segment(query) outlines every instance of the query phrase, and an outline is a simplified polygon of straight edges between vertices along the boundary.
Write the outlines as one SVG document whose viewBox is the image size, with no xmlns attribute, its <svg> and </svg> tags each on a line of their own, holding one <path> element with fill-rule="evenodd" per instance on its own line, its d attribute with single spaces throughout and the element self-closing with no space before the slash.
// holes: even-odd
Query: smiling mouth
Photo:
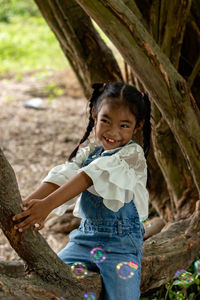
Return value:
<svg viewBox="0 0 200 300">
<path fill-rule="evenodd" d="M 110 138 L 104 137 L 105 141 L 110 144 L 114 144 L 120 141 L 116 140 Z"/>
</svg>

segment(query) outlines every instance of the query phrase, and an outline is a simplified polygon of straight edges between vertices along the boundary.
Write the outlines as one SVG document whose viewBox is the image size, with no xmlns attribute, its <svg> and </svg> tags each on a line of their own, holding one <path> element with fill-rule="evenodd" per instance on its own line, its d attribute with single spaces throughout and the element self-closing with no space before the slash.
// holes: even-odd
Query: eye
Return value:
<svg viewBox="0 0 200 300">
<path fill-rule="evenodd" d="M 101 119 L 100 121 L 107 124 L 110 122 L 106 119 Z"/>
<path fill-rule="evenodd" d="M 121 124 L 121 127 L 124 128 L 129 128 L 129 125 L 125 124 Z"/>
</svg>

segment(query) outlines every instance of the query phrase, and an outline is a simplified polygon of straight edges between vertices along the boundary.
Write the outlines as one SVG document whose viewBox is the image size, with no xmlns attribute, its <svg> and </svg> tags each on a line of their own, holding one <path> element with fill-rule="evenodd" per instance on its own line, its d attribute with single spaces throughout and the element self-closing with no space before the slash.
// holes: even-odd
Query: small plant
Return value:
<svg viewBox="0 0 200 300">
<path fill-rule="evenodd" d="M 194 263 L 187 269 L 189 270 L 177 270 L 176 275 L 175 273 L 175 278 L 163 286 L 151 292 L 151 291 L 145 294 L 144 297 L 141 297 L 140 300 L 196 300 L 200 299 L 200 254 L 196 259 Z"/>
<path fill-rule="evenodd" d="M 167 284 L 166 283 L 167 292 L 165 296 L 165 300 L 167 300 L 168 295 L 170 300 L 193 300 L 197 299 L 196 296 L 198 293 L 200 297 L 200 271 L 199 273 L 200 260 L 196 260 L 193 266 L 189 268 L 189 270 L 188 271 L 184 270 L 178 270 L 175 275 L 176 279 Z"/>
</svg>

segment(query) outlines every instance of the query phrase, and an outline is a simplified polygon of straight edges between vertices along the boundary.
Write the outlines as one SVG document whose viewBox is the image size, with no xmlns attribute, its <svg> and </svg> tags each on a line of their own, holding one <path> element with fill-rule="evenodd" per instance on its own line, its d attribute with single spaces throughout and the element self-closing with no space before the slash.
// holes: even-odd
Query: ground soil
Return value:
<svg viewBox="0 0 200 300">
<path fill-rule="evenodd" d="M 52 70 L 36 70 L 36 71 L 25 73 L 21 75 L 11 74 L 4 74 L 0 79 L 0 146 L 14 170 L 16 175 L 22 198 L 24 198 L 35 189 L 53 166 L 64 163 L 83 133 L 87 122 L 87 101 L 84 96 L 76 78 L 71 70 L 60 72 Z M 51 218 L 56 218 L 52 215 L 47 222 L 45 228 L 40 231 L 54 251 L 57 252 L 67 243 L 68 239 L 67 234 L 57 233 L 50 229 Z M 0 260 L 18 260 L 19 258 L 15 252 L 11 247 L 1 231 L 0 232 Z M 42 110 L 24 107 L 24 102 L 36 97 L 43 99 Z M 60 97 L 55 89 L 51 87 L 61 88 L 64 94 Z"/>
</svg>

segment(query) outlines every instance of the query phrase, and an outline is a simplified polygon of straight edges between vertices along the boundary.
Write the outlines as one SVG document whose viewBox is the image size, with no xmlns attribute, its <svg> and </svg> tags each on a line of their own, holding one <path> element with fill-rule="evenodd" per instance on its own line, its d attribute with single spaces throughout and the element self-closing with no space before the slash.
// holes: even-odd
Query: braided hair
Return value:
<svg viewBox="0 0 200 300">
<path fill-rule="evenodd" d="M 147 158 L 149 151 L 150 147 L 151 127 L 150 119 L 151 107 L 149 99 L 147 95 L 139 92 L 136 88 L 130 85 L 125 84 L 121 82 L 115 82 L 108 84 L 96 83 L 92 85 L 93 92 L 89 101 L 89 121 L 85 132 L 77 147 L 73 151 L 69 157 L 69 162 L 75 156 L 79 148 L 80 144 L 86 141 L 90 134 L 94 126 L 94 122 L 92 112 L 96 115 L 98 114 L 99 108 L 102 102 L 106 98 L 116 98 L 122 103 L 128 106 L 131 112 L 135 115 L 136 119 L 136 127 L 139 126 L 141 121 L 144 121 L 143 130 L 143 145 L 145 158 Z"/>
<path fill-rule="evenodd" d="M 92 111 L 95 103 L 102 93 L 104 89 L 104 84 L 100 83 L 96 83 L 92 85 L 93 91 L 93 92 L 89 101 L 89 121 L 85 132 L 83 136 L 79 142 L 79 143 L 77 146 L 70 155 L 68 160 L 71 161 L 73 157 L 75 157 L 78 150 L 81 144 L 85 142 L 89 136 L 94 126 L 94 121 L 92 115 Z"/>
</svg>

